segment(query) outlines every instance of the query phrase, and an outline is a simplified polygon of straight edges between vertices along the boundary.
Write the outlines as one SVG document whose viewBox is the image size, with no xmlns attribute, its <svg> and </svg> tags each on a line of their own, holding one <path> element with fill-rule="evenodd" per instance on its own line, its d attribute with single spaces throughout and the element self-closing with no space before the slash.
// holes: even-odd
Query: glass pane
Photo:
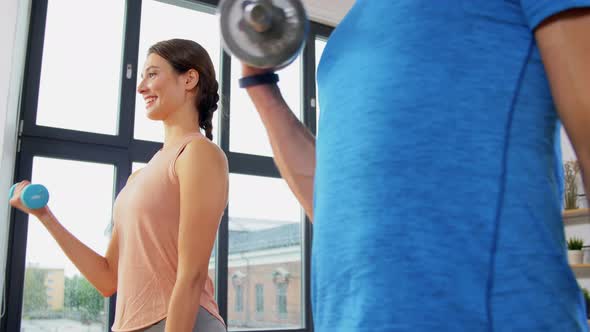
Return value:
<svg viewBox="0 0 590 332">
<path fill-rule="evenodd" d="M 244 89 L 239 88 L 238 81 L 241 76 L 241 64 L 236 58 L 232 58 L 230 110 L 231 108 L 230 125 L 231 130 L 230 139 L 230 150 L 236 152 L 267 156 L 272 156 L 272 150 L 264 127 L 254 106 L 249 97 Z M 278 84 L 285 100 L 291 109 L 300 120 L 301 118 L 301 68 L 300 57 L 295 62 L 278 72 L 280 79 Z"/>
<path fill-rule="evenodd" d="M 301 221 L 302 215 L 300 206 L 284 181 L 280 179 L 231 174 L 230 179 L 229 210 L 228 302 L 228 324 L 230 329 L 235 330 L 270 328 L 277 329 L 302 327 L 304 311 L 302 299 L 303 286 L 301 252 L 302 252 Z M 252 195 L 252 188 L 256 188 L 256 194 Z"/>
<path fill-rule="evenodd" d="M 132 174 L 139 170 L 147 165 L 147 163 L 133 162 L 132 165 Z"/>
<path fill-rule="evenodd" d="M 125 2 L 118 0 L 93 1 L 89 0 L 72 1 L 68 0 L 49 0 L 43 51 L 36 124 L 40 125 L 113 135 L 117 134 L 118 126 L 118 104 L 122 55 Z M 105 17 L 110 23 L 105 24 Z"/>
<path fill-rule="evenodd" d="M 262 284 L 257 284 L 256 287 L 256 313 L 259 314 L 264 312 L 264 289 Z"/>
<path fill-rule="evenodd" d="M 68 259 L 47 231 L 36 218 L 30 216 L 27 237 L 26 266 L 23 303 L 22 330 L 27 332 L 56 331 L 106 331 L 108 327 L 108 299 L 103 298 Z M 50 192 L 50 205 L 52 210 L 67 230 L 96 252 L 104 255 L 109 242 L 115 170 L 112 165 L 36 157 L 33 162 L 32 182 L 44 184 Z M 91 199 L 80 193 L 88 193 L 91 187 Z"/>
<path fill-rule="evenodd" d="M 201 5 L 182 2 L 183 7 L 151 0 L 143 0 L 142 5 L 142 12 L 138 60 L 138 74 L 143 68 L 149 47 L 159 41 L 177 38 L 194 40 L 207 50 L 212 60 L 219 82 L 219 69 L 221 44 L 219 30 L 211 28 L 219 25 L 213 9 Z M 135 129 L 134 138 L 149 141 L 163 142 L 164 136 L 163 125 L 158 121 L 152 121 L 145 116 L 145 104 L 140 94 L 136 94 L 135 113 Z M 213 120 L 213 139 L 218 143 L 218 115 L 221 111 L 221 100 L 218 109 L 214 114 Z M 136 77 L 140 80 L 140 74 Z"/>
<path fill-rule="evenodd" d="M 327 42 L 325 39 L 321 38 L 316 38 L 315 43 L 315 52 L 316 74 L 316 78 L 317 76 L 317 70 L 322 55 Z M 319 121 L 320 109 L 319 96 L 319 92 L 317 84 L 317 78 L 315 81 L 316 83 L 316 87 L 315 85 L 316 91 L 316 137 L 319 132 Z"/>
<path fill-rule="evenodd" d="M 219 233 L 217 233 L 216 236 L 216 240 L 213 247 L 208 266 L 208 274 L 212 281 L 214 285 L 215 293 L 215 297 L 216 301 L 218 301 L 218 297 L 217 290 L 218 289 L 217 284 L 216 274 L 217 270 L 216 261 L 216 251 L 218 242 L 217 239 Z"/>
</svg>

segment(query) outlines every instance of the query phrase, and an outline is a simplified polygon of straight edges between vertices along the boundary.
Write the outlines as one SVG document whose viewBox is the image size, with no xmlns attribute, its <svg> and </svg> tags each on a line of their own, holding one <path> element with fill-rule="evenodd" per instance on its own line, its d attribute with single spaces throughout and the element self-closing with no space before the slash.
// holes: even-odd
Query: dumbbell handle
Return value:
<svg viewBox="0 0 590 332">
<path fill-rule="evenodd" d="M 37 209 L 45 207 L 47 205 L 49 198 L 49 193 L 45 186 L 38 184 L 28 184 L 22 191 L 20 197 L 21 202 L 29 209 Z M 17 184 L 14 184 L 10 189 L 9 198 L 12 198 L 15 189 Z"/>
<path fill-rule="evenodd" d="M 244 17 L 247 23 L 256 31 L 260 33 L 267 31 L 270 29 L 272 22 L 272 15 L 273 9 L 272 4 L 262 0 L 263 1 L 246 1 L 243 5 Z"/>
</svg>

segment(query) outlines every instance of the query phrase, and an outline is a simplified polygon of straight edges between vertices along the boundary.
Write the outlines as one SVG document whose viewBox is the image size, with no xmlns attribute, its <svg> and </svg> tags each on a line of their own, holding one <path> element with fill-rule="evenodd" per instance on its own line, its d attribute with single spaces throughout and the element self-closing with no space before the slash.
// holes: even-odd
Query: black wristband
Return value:
<svg viewBox="0 0 590 332">
<path fill-rule="evenodd" d="M 269 84 L 274 84 L 279 81 L 279 77 L 276 73 L 268 72 L 266 73 L 244 77 L 239 79 L 239 84 L 240 88 L 245 88 L 258 85 Z"/>
</svg>

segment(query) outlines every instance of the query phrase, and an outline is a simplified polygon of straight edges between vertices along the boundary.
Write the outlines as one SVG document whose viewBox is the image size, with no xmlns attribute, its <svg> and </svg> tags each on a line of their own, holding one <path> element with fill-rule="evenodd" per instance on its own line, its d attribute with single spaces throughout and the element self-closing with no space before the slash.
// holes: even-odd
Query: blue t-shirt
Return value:
<svg viewBox="0 0 590 332">
<path fill-rule="evenodd" d="M 319 97 L 321 108 L 317 150 L 312 268 L 312 292 L 315 332 L 437 331 L 587 331 L 583 298 L 566 258 L 554 140 L 558 119 L 533 31 L 543 19 L 568 8 L 590 6 L 590 0 L 401 0 L 359 0 L 329 38 L 318 71 Z"/>
</svg>

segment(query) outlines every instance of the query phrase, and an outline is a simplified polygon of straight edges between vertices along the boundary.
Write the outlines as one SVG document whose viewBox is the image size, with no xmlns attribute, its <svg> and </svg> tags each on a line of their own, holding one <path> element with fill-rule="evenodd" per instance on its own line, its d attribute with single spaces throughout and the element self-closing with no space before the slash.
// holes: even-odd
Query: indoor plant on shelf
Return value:
<svg viewBox="0 0 590 332">
<path fill-rule="evenodd" d="M 566 224 L 577 223 L 590 223 L 590 210 L 586 208 L 579 208 L 579 197 L 581 196 L 578 190 L 579 186 L 578 187 L 579 182 L 580 168 L 578 161 L 572 160 L 564 163 L 564 206 L 565 210 L 563 213 L 563 220 Z"/>
<path fill-rule="evenodd" d="M 568 262 L 573 265 L 576 264 L 581 264 L 582 262 L 582 254 L 583 240 L 580 238 L 572 237 L 567 241 L 568 251 Z"/>
<path fill-rule="evenodd" d="M 571 210 L 578 209 L 578 188 L 577 181 L 578 175 L 580 171 L 579 162 L 572 160 L 564 163 L 564 171 L 565 193 L 565 210 Z"/>
</svg>

